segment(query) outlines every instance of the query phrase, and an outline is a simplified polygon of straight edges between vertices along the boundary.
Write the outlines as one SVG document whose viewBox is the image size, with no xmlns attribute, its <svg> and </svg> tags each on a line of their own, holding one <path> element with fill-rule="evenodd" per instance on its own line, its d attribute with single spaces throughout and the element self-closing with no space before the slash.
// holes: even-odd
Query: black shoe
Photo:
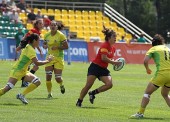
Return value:
<svg viewBox="0 0 170 122">
<path fill-rule="evenodd" d="M 78 101 L 77 101 L 76 105 L 77 107 L 81 107 L 82 105 L 82 103 Z"/>
<path fill-rule="evenodd" d="M 24 81 L 22 81 L 21 87 L 28 87 L 29 83 Z"/>
<path fill-rule="evenodd" d="M 92 92 L 87 93 L 89 94 L 89 100 L 92 105 L 94 102 L 95 96 L 96 95 L 92 94 Z"/>
<path fill-rule="evenodd" d="M 65 88 L 63 84 L 61 87 L 60 85 L 60 90 L 63 95 L 65 92 Z"/>
</svg>

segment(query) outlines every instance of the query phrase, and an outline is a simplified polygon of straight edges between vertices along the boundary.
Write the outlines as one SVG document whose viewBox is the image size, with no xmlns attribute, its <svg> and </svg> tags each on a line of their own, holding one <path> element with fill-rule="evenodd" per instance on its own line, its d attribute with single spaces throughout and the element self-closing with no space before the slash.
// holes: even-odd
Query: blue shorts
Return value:
<svg viewBox="0 0 170 122">
<path fill-rule="evenodd" d="M 92 75 L 96 76 L 100 81 L 100 77 L 103 76 L 110 76 L 110 71 L 106 68 L 104 68 L 96 64 L 92 63 L 91 63 L 88 69 L 88 73 L 87 76 Z"/>
</svg>

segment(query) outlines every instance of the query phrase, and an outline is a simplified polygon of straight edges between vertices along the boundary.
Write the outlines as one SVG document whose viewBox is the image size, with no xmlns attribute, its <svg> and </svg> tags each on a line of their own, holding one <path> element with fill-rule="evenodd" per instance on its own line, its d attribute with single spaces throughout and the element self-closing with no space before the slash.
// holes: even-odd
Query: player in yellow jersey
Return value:
<svg viewBox="0 0 170 122">
<path fill-rule="evenodd" d="M 40 85 L 40 79 L 36 76 L 28 71 L 28 67 L 32 62 L 36 64 L 38 66 L 46 64 L 52 61 L 53 57 L 54 56 L 50 56 L 44 61 L 40 61 L 36 58 L 36 54 L 35 47 L 36 49 L 39 45 L 39 41 L 40 39 L 38 34 L 32 33 L 34 34 L 30 34 L 27 38 L 27 41 L 31 42 L 25 46 L 27 47 L 25 47 L 22 51 L 19 60 L 15 63 L 10 72 L 9 80 L 8 81 L 7 85 L 3 88 L 0 89 L 0 96 L 4 94 L 10 90 L 14 87 L 18 80 L 21 80 L 22 77 L 24 77 L 24 81 L 30 82 L 30 85 L 24 90 L 22 94 L 17 94 L 17 99 L 21 100 L 24 104 L 28 104 L 28 101 L 26 100 L 25 95 L 29 93 L 35 89 Z M 23 45 L 26 44 L 24 40 L 23 42 L 21 42 Z"/>
<path fill-rule="evenodd" d="M 170 49 L 165 45 L 165 41 L 163 37 L 161 35 L 157 34 L 153 37 L 152 44 L 153 47 L 149 49 L 149 50 L 146 54 L 145 58 L 144 59 L 144 65 L 146 69 L 147 74 L 151 74 L 152 72 L 153 71 L 149 68 L 149 64 L 148 63 L 151 58 L 153 59 L 156 65 L 157 70 L 156 70 L 155 74 L 151 80 L 146 88 L 144 95 L 142 99 L 141 104 L 139 111 L 135 114 L 130 117 L 133 118 L 143 118 L 144 116 L 144 112 L 149 102 L 151 94 L 155 91 L 160 87 L 161 87 L 161 92 L 162 96 L 165 100 L 168 106 L 170 107 L 170 96 L 168 95 L 170 90 Z"/>
<path fill-rule="evenodd" d="M 48 55 L 52 55 L 54 56 L 54 60 L 51 62 L 45 65 L 46 77 L 46 85 L 48 93 L 48 98 L 52 98 L 52 85 L 51 81 L 52 77 L 52 74 L 54 71 L 55 77 L 56 82 L 60 84 L 60 89 L 62 94 L 66 93 L 65 92 L 65 89 L 63 84 L 62 73 L 64 66 L 64 50 L 67 49 L 68 49 L 68 43 L 66 37 L 63 33 L 59 31 L 57 27 L 57 23 L 54 21 L 52 21 L 50 27 L 50 29 L 51 31 L 45 34 L 44 39 L 45 41 L 44 46 L 45 50 L 47 47 L 48 49 L 47 57 Z"/>
</svg>

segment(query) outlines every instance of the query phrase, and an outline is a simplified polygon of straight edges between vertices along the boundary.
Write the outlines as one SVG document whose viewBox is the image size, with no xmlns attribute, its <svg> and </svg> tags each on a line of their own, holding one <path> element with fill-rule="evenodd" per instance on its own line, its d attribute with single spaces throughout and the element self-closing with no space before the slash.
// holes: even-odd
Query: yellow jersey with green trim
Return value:
<svg viewBox="0 0 170 122">
<path fill-rule="evenodd" d="M 18 72 L 19 71 L 23 71 L 21 72 L 25 71 L 25 73 L 28 69 L 28 67 L 32 62 L 32 60 L 35 56 L 36 58 L 36 51 L 35 50 L 31 45 L 27 44 L 26 46 L 22 51 L 19 59 L 14 65 L 12 69 L 13 69 L 13 70 Z"/>
<path fill-rule="evenodd" d="M 67 40 L 66 39 L 66 36 L 60 31 L 58 29 L 56 34 L 52 36 L 51 33 L 51 32 L 46 33 L 44 36 L 44 40 L 46 40 L 48 47 L 48 51 L 47 55 L 51 55 L 50 54 L 54 56 L 54 57 L 58 57 L 63 58 L 64 56 L 64 52 L 65 51 L 61 50 L 56 49 L 58 50 L 52 50 L 50 49 L 54 46 L 58 46 L 57 47 L 62 45 L 63 41 Z"/>
<path fill-rule="evenodd" d="M 150 48 L 146 54 L 148 56 L 151 58 L 153 58 L 154 61 L 156 65 L 157 69 L 157 71 L 164 70 L 170 70 L 170 49 L 165 45 L 159 45 L 155 46 L 152 46 L 154 47 Z"/>
</svg>

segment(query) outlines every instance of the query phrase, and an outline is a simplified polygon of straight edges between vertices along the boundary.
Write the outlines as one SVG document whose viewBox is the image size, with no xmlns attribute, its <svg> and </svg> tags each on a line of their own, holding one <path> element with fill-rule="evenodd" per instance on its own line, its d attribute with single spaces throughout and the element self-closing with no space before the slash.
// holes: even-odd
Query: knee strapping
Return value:
<svg viewBox="0 0 170 122">
<path fill-rule="evenodd" d="M 32 81 L 32 83 L 36 83 L 41 80 L 37 77 L 35 77 Z"/>
<path fill-rule="evenodd" d="M 62 77 L 61 74 L 55 74 L 55 78 L 61 78 Z"/>
<path fill-rule="evenodd" d="M 12 89 L 14 86 L 12 83 L 8 82 L 7 85 L 8 86 Z"/>
<path fill-rule="evenodd" d="M 46 75 L 52 75 L 52 71 L 46 71 Z"/>
<path fill-rule="evenodd" d="M 148 94 L 144 94 L 144 97 L 150 99 L 150 95 Z"/>
</svg>

